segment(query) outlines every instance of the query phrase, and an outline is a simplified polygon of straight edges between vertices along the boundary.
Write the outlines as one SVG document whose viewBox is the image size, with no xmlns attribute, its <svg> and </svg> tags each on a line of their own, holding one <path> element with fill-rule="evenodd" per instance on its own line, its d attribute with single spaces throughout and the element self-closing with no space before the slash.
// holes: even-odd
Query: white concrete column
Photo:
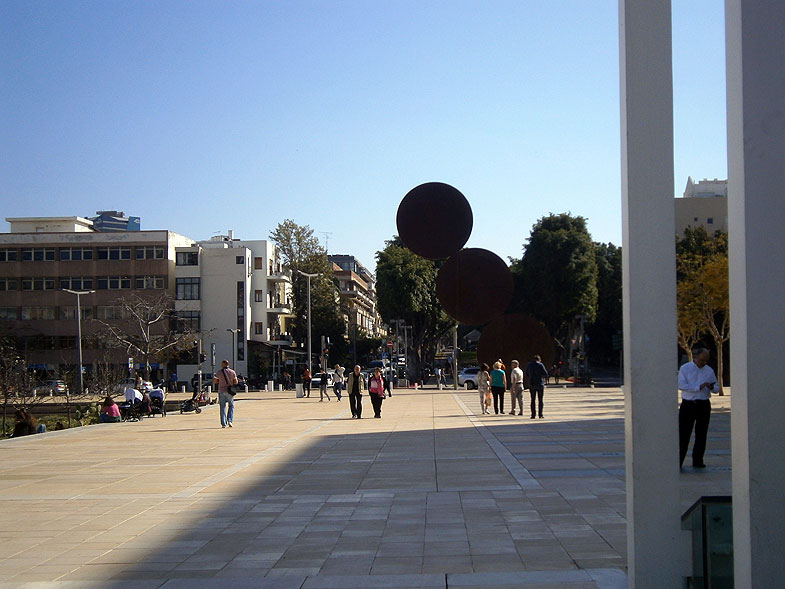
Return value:
<svg viewBox="0 0 785 589">
<path fill-rule="evenodd" d="M 671 32 L 671 6 L 669 0 L 620 0 L 621 126 L 623 241 L 623 273 L 625 434 L 629 587 L 677 587 L 681 585 L 682 561 L 690 556 L 679 553 L 680 526 L 677 405 L 676 326 L 675 217 L 673 199 L 673 120 Z"/>
<path fill-rule="evenodd" d="M 785 488 L 785 425 L 785 234 L 785 48 L 785 2 L 770 0 L 726 0 L 726 46 L 727 80 L 731 329 L 732 447 L 735 587 L 781 587 L 785 578 L 785 508 L 781 499 Z"/>
</svg>

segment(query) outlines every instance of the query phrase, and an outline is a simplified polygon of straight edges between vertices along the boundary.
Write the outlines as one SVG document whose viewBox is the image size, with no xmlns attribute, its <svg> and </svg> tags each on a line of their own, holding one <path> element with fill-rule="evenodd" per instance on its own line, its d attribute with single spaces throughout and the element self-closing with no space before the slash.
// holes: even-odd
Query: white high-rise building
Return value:
<svg viewBox="0 0 785 589">
<path fill-rule="evenodd" d="M 225 236 L 219 236 L 177 249 L 175 274 L 176 292 L 175 310 L 179 318 L 202 333 L 202 348 L 205 358 L 201 368 L 204 373 L 213 372 L 213 367 L 220 367 L 221 360 L 228 359 L 238 374 L 265 382 L 268 374 L 260 369 L 261 355 L 280 358 L 273 353 L 281 342 L 289 343 L 286 331 L 285 318 L 291 315 L 291 278 L 288 272 L 284 272 L 276 247 L 272 242 L 264 240 L 238 240 L 231 231 Z M 178 380 L 189 380 L 200 368 L 195 364 L 179 364 L 178 369 Z"/>
</svg>

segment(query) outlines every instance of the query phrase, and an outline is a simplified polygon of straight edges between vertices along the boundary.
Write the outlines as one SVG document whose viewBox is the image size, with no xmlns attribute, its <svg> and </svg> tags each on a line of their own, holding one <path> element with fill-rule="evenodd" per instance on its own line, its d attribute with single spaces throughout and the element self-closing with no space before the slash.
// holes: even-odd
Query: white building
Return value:
<svg viewBox="0 0 785 589">
<path fill-rule="evenodd" d="M 675 198 L 675 215 L 677 236 L 681 237 L 688 226 L 696 227 L 703 226 L 710 236 L 717 230 L 728 232 L 728 180 L 711 180 L 705 179 L 696 183 L 688 176 L 687 184 L 682 198 Z"/>
<path fill-rule="evenodd" d="M 227 358 L 239 374 L 266 380 L 266 374 L 259 374 L 259 350 L 263 348 L 270 350 L 270 342 L 287 341 L 285 318 L 291 315 L 291 277 L 283 270 L 275 244 L 265 240 L 238 240 L 230 230 L 228 235 L 214 237 L 177 250 L 175 311 L 180 318 L 202 332 L 202 348 L 205 358 L 202 367 L 203 373 L 212 372 L 214 367 L 220 367 L 220 361 Z M 179 364 L 178 369 L 178 380 L 189 380 L 199 370 L 196 364 Z"/>
</svg>

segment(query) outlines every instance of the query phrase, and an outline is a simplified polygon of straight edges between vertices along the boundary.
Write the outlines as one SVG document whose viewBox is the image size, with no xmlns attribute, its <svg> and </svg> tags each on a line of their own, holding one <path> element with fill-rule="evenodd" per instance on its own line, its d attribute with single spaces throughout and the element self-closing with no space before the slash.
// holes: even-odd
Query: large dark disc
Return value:
<svg viewBox="0 0 785 589">
<path fill-rule="evenodd" d="M 398 234 L 405 246 L 418 255 L 430 259 L 444 259 L 459 251 L 469 239 L 473 224 L 473 217 L 470 204 L 461 192 L 446 183 L 431 182 L 417 186 L 407 193 L 399 205 L 397 216 Z"/>
<path fill-rule="evenodd" d="M 489 250 L 477 248 L 469 248 L 461 250 L 449 258 L 439 270 L 436 285 L 437 295 L 446 312 L 457 321 L 469 325 L 482 325 L 505 312 L 513 295 L 513 276 L 507 264 L 497 255 Z"/>
<path fill-rule="evenodd" d="M 477 354 L 478 362 L 487 364 L 491 367 L 496 360 L 501 359 L 509 370 L 511 360 L 517 359 L 523 368 L 529 360 L 536 354 L 540 355 L 545 366 L 549 369 L 554 359 L 554 349 L 553 340 L 546 328 L 539 322 L 530 316 L 522 314 L 505 314 L 495 319 L 484 328 L 477 347 Z"/>
</svg>

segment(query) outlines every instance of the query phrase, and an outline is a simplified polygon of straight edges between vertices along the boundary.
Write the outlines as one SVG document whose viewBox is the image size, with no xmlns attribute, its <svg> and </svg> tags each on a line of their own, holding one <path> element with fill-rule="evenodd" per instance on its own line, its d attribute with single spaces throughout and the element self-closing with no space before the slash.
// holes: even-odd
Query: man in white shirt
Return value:
<svg viewBox="0 0 785 589">
<path fill-rule="evenodd" d="M 712 393 L 717 393 L 719 388 L 716 376 L 712 368 L 707 365 L 710 355 L 709 351 L 704 348 L 699 348 L 693 351 L 693 361 L 684 364 L 679 370 L 678 385 L 681 392 L 682 401 L 679 411 L 679 435 L 680 467 L 684 462 L 693 428 L 695 429 L 695 440 L 692 453 L 693 468 L 706 468 L 703 459 L 705 449 L 711 409 L 710 398 Z"/>
<path fill-rule="evenodd" d="M 522 402 L 524 386 L 523 377 L 523 371 L 519 366 L 519 362 L 516 360 L 512 360 L 511 363 L 510 387 L 512 404 L 512 410 L 510 411 L 510 415 L 515 415 L 516 401 L 518 406 L 518 416 L 522 415 L 523 402 Z"/>
</svg>

